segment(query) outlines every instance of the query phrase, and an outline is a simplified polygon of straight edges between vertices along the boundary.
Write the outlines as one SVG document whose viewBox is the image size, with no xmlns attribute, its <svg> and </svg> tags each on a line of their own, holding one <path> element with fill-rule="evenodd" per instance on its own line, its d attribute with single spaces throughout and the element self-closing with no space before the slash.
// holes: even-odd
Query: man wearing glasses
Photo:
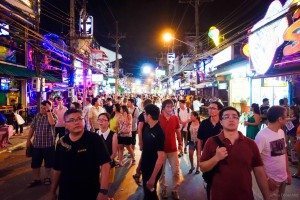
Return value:
<svg viewBox="0 0 300 200">
<path fill-rule="evenodd" d="M 198 131 L 197 140 L 198 138 L 197 145 L 197 162 L 199 162 L 201 156 L 201 152 L 207 140 L 211 137 L 217 135 L 221 132 L 222 128 L 219 117 L 219 113 L 223 106 L 220 102 L 216 101 L 215 102 L 211 102 L 208 108 L 209 117 L 201 122 Z M 210 183 L 207 177 L 208 175 L 207 173 L 203 173 L 203 178 L 206 183 L 207 199 L 209 199 L 210 192 Z"/>
<path fill-rule="evenodd" d="M 266 174 L 265 174 L 261 157 L 257 146 L 254 141 L 244 136 L 238 129 L 240 113 L 234 107 L 226 107 L 220 111 L 219 116 L 221 125 L 223 126 L 223 130 L 219 135 L 209 138 L 204 146 L 203 153 L 200 159 L 200 168 L 203 172 L 214 171 L 210 192 L 210 199 L 215 200 L 250 199 L 254 199 L 252 188 L 252 179 L 251 172 L 253 171 L 258 185 L 263 195 L 264 199 L 268 199 L 268 187 Z"/>
<path fill-rule="evenodd" d="M 103 199 L 107 199 L 108 187 L 108 179 L 110 167 L 110 156 L 102 138 L 97 134 L 84 130 L 85 125 L 81 110 L 71 109 L 64 113 L 65 126 L 69 133 L 64 136 L 58 141 L 55 153 L 54 166 L 53 181 L 49 195 L 49 199 L 56 199 L 56 191 L 59 185 L 59 190 L 58 199 L 71 200 L 79 200 L 84 199 L 88 200 Z M 101 169 L 101 177 L 99 171 L 100 167 Z"/>
</svg>

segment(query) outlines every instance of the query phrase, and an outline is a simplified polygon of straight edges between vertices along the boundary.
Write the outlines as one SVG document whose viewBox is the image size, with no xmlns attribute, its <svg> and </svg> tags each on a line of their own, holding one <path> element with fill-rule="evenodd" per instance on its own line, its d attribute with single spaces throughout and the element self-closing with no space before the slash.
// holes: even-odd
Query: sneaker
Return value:
<svg viewBox="0 0 300 200">
<path fill-rule="evenodd" d="M 167 191 L 166 189 L 162 189 L 161 192 L 161 198 L 163 199 L 167 199 L 168 198 Z"/>
<path fill-rule="evenodd" d="M 172 191 L 172 198 L 175 200 L 179 200 L 179 198 L 178 191 Z"/>
<path fill-rule="evenodd" d="M 183 154 L 181 151 L 178 155 L 178 158 L 180 158 L 184 155 Z"/>
</svg>

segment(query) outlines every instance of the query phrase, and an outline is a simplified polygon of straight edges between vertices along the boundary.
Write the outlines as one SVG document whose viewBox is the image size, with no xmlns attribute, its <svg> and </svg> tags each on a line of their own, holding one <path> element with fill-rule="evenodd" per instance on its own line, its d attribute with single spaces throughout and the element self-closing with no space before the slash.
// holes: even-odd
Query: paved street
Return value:
<svg viewBox="0 0 300 200">
<path fill-rule="evenodd" d="M 27 185 L 31 180 L 30 159 L 24 156 L 25 152 L 24 147 L 24 143 L 26 136 L 16 136 L 12 141 L 13 144 L 21 144 L 21 147 L 12 150 L 12 152 L 2 151 L 0 154 L 0 200 L 21 200 L 34 199 L 41 200 L 45 198 L 45 195 L 49 189 L 49 186 L 44 186 L 44 185 L 33 188 L 27 189 Z M 135 173 L 136 166 L 130 166 L 130 159 L 127 159 L 127 162 L 125 166 L 117 169 L 116 173 L 115 182 L 112 186 L 111 192 L 116 200 L 139 200 L 143 198 L 143 192 L 142 188 L 137 186 L 131 176 Z M 182 172 L 182 182 L 179 193 L 182 200 L 206 200 L 205 193 L 203 186 L 203 180 L 201 175 L 187 174 L 189 169 L 188 158 L 186 154 L 184 157 L 180 159 L 180 163 Z M 293 184 L 287 187 L 284 199 L 300 199 L 300 181 L 293 179 Z M 253 185 L 256 199 L 262 199 L 254 180 Z M 170 171 L 168 169 L 167 177 L 169 185 L 171 180 Z M 140 152 L 136 150 L 136 155 L 140 157 Z M 291 167 L 292 172 L 295 172 L 295 167 Z M 171 192 L 169 189 L 169 193 L 171 196 Z"/>
</svg>

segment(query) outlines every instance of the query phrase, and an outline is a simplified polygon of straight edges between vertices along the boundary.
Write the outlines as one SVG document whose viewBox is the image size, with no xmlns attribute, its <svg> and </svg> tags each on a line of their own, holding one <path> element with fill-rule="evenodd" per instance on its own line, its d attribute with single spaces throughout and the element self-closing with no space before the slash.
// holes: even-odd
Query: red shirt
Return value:
<svg viewBox="0 0 300 200">
<path fill-rule="evenodd" d="M 176 136 L 176 130 L 180 128 L 178 116 L 172 115 L 167 121 L 167 119 L 162 113 L 159 118 L 159 123 L 163 130 L 165 135 L 165 139 L 164 150 L 166 153 L 170 153 L 175 152 L 177 151 Z"/>
<path fill-rule="evenodd" d="M 238 199 L 247 200 L 254 199 L 252 189 L 252 180 L 251 171 L 256 167 L 263 166 L 263 165 L 258 148 L 254 141 L 242 135 L 242 133 L 239 133 L 239 137 L 232 146 L 230 140 L 224 137 L 224 133 L 222 131 L 218 136 L 225 146 L 228 152 L 228 157 L 218 163 L 218 172 L 214 175 L 211 188 L 211 200 L 229 200 Z M 206 143 L 204 147 L 200 162 L 206 161 L 213 157 L 216 151 L 217 145 L 213 138 L 209 138 Z"/>
</svg>

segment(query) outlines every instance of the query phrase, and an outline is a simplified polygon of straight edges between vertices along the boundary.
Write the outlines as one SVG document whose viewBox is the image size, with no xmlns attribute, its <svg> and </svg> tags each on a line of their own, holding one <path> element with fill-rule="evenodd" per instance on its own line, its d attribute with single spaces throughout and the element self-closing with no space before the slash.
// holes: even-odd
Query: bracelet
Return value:
<svg viewBox="0 0 300 200">
<path fill-rule="evenodd" d="M 107 195 L 108 194 L 108 190 L 106 189 L 101 189 L 100 187 L 99 192 L 100 193 L 104 195 Z"/>
</svg>

